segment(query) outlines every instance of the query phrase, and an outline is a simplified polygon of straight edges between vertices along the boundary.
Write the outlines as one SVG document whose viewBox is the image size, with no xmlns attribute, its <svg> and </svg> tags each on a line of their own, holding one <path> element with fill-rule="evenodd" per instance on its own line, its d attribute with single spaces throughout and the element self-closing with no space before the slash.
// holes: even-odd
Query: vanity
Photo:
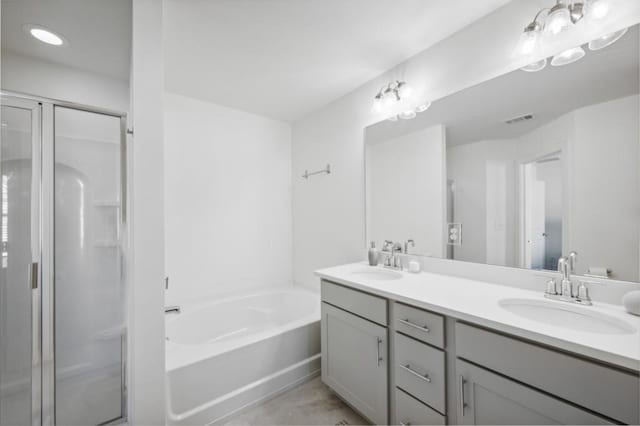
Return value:
<svg viewBox="0 0 640 426">
<path fill-rule="evenodd" d="M 322 306 L 322 381 L 374 424 L 416 425 L 421 424 L 636 424 L 640 422 L 640 318 L 626 313 L 621 306 L 594 302 L 594 306 L 581 306 L 545 299 L 542 292 L 424 272 L 416 274 L 355 263 L 320 270 Z"/>
</svg>

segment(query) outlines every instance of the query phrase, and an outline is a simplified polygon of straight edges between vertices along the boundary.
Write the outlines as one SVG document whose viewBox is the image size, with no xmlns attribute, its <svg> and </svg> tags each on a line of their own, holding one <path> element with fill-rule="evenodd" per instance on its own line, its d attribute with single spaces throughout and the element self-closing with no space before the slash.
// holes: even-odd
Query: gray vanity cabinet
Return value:
<svg viewBox="0 0 640 426">
<path fill-rule="evenodd" d="M 327 303 L 332 291 L 354 291 L 342 288 L 336 289 L 334 285 L 325 295 L 323 284 L 322 323 L 322 380 L 340 396 L 375 424 L 388 424 L 388 393 L 387 328 L 362 317 Z M 367 303 L 372 296 L 362 294 L 362 301 L 354 305 L 353 310 L 367 309 Z M 346 300 L 359 295 L 348 293 Z M 386 319 L 386 300 L 384 307 Z"/>
<path fill-rule="evenodd" d="M 537 425 L 560 424 L 613 424 L 605 419 L 565 402 L 462 360 L 457 360 L 456 365 L 456 372 L 458 380 L 458 423 L 466 425 Z"/>
</svg>

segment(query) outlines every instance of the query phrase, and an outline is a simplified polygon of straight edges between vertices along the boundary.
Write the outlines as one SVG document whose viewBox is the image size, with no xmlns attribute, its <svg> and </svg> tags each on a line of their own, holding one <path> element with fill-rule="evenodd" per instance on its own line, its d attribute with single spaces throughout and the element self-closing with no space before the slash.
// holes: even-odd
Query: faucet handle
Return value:
<svg viewBox="0 0 640 426">
<path fill-rule="evenodd" d="M 548 282 L 547 280 L 545 294 L 550 295 L 556 295 L 558 294 L 557 289 L 557 284 L 555 280 L 551 278 Z"/>
<path fill-rule="evenodd" d="M 579 302 L 584 304 L 591 305 L 591 299 L 589 295 L 589 291 L 588 288 L 585 283 L 581 281 L 578 285 L 576 294 L 577 293 L 576 297 Z"/>
</svg>

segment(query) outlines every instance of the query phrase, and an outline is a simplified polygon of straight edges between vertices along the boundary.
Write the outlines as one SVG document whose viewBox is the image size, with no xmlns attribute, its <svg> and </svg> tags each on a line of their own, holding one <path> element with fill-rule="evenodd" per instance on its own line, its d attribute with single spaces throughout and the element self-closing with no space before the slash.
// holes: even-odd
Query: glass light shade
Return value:
<svg viewBox="0 0 640 426">
<path fill-rule="evenodd" d="M 383 106 L 384 108 L 388 108 L 392 107 L 395 102 L 397 101 L 397 97 L 394 91 L 386 89 L 384 93 L 382 99 Z"/>
<path fill-rule="evenodd" d="M 571 23 L 570 13 L 566 5 L 562 4 L 558 4 L 552 8 L 546 20 L 545 26 L 545 30 L 549 32 L 553 35 L 557 35 L 564 31 L 568 29 Z"/>
<path fill-rule="evenodd" d="M 397 116 L 401 119 L 412 119 L 416 117 L 416 112 L 413 110 L 409 110 L 401 113 Z"/>
<path fill-rule="evenodd" d="M 40 28 L 31 28 L 30 33 L 33 37 L 47 44 L 58 46 L 64 44 L 64 40 L 59 36 L 47 30 Z"/>
<path fill-rule="evenodd" d="M 588 13 L 588 17 L 592 19 L 599 20 L 605 18 L 609 14 L 611 7 L 610 0 L 592 0 L 589 2 Z"/>
<path fill-rule="evenodd" d="M 582 47 L 579 46 L 574 48 L 568 49 L 554 56 L 551 61 L 551 66 L 561 66 L 570 64 L 577 61 L 583 57 L 584 57 L 586 53 Z"/>
<path fill-rule="evenodd" d="M 383 100 L 381 96 L 377 95 L 374 99 L 372 107 L 372 111 L 377 114 L 382 112 L 384 109 Z"/>
<path fill-rule="evenodd" d="M 401 99 L 408 99 L 412 96 L 413 92 L 413 89 L 408 83 L 404 82 L 400 82 L 398 88 L 398 94 Z"/>
<path fill-rule="evenodd" d="M 418 114 L 419 113 L 426 111 L 431 105 L 431 102 L 427 102 L 423 104 L 417 106 L 415 110 Z"/>
<path fill-rule="evenodd" d="M 528 72 L 535 72 L 540 71 L 546 67 L 547 63 L 547 59 L 545 57 L 544 59 L 534 62 L 521 68 L 521 70 Z"/>
<path fill-rule="evenodd" d="M 600 37 L 589 42 L 588 46 L 590 50 L 595 51 L 602 49 L 609 46 L 617 41 L 626 34 L 629 28 L 625 28 L 625 29 L 604 35 Z"/>
<path fill-rule="evenodd" d="M 540 39 L 540 32 L 535 30 L 525 30 L 521 35 L 518 43 L 515 50 L 515 54 L 518 56 L 529 56 L 533 54 L 538 46 L 538 43 Z"/>
</svg>

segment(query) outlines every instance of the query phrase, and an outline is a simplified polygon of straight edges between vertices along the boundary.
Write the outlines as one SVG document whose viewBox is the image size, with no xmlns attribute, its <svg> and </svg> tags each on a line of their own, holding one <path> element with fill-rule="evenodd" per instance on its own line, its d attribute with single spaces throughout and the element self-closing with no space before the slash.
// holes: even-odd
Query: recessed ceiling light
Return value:
<svg viewBox="0 0 640 426">
<path fill-rule="evenodd" d="M 42 26 L 28 24 L 23 27 L 30 35 L 42 42 L 51 45 L 56 46 L 60 46 L 64 45 L 68 43 L 64 37 Z"/>
</svg>

